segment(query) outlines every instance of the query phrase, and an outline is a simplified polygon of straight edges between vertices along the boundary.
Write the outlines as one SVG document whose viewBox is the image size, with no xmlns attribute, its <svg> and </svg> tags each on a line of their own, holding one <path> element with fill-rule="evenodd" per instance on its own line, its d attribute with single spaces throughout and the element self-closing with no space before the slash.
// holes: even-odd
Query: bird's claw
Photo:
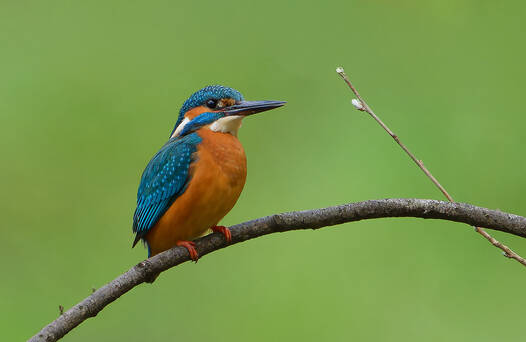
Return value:
<svg viewBox="0 0 526 342">
<path fill-rule="evenodd" d="M 199 258 L 197 251 L 195 248 L 195 243 L 191 241 L 177 241 L 176 245 L 178 246 L 185 247 L 188 251 L 191 259 L 195 262 L 197 262 Z"/>
<path fill-rule="evenodd" d="M 214 232 L 218 232 L 224 235 L 228 243 L 231 243 L 232 239 L 231 231 L 225 226 L 214 226 L 210 229 Z"/>
</svg>

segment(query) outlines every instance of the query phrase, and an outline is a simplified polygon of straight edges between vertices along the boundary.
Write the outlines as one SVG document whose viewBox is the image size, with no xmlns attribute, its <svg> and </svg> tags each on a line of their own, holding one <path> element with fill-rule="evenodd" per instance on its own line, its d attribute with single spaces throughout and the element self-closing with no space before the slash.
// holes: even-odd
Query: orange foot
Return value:
<svg viewBox="0 0 526 342">
<path fill-rule="evenodd" d="M 195 243 L 191 241 L 187 241 L 181 240 L 176 242 L 176 245 L 179 246 L 185 247 L 188 251 L 190 255 L 190 257 L 193 261 L 197 262 L 199 257 L 198 258 L 198 254 L 195 248 Z"/>
<path fill-rule="evenodd" d="M 228 243 L 230 243 L 232 240 L 231 232 L 227 227 L 223 226 L 214 226 L 210 229 L 214 232 L 218 232 L 224 235 Z"/>
</svg>

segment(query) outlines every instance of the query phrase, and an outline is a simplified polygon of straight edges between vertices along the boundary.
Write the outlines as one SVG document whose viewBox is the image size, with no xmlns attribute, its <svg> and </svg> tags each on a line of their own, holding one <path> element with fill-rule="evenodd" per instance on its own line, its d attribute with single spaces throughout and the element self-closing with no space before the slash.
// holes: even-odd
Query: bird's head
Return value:
<svg viewBox="0 0 526 342">
<path fill-rule="evenodd" d="M 180 111 L 178 119 L 170 137 L 182 136 L 202 128 L 206 127 L 213 131 L 227 133 L 236 135 L 241 123 L 242 119 L 247 116 L 283 106 L 287 102 L 279 101 L 245 101 L 241 93 L 234 89 L 227 87 L 216 85 L 208 86 L 192 94 L 184 103 Z"/>
</svg>

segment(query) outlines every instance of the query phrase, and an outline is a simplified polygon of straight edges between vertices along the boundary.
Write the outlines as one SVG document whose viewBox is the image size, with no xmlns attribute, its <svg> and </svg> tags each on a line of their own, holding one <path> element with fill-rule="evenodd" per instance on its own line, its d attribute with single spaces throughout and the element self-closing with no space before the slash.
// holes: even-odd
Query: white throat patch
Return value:
<svg viewBox="0 0 526 342">
<path fill-rule="evenodd" d="M 243 116 L 228 116 L 217 120 L 210 125 L 210 129 L 215 132 L 229 133 L 235 136 L 237 136 L 238 129 L 241 127 Z"/>
</svg>

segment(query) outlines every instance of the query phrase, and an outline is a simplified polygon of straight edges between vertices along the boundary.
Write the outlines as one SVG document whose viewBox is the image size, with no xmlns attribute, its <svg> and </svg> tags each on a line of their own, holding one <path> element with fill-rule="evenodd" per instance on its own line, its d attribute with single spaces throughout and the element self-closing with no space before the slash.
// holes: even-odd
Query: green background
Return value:
<svg viewBox="0 0 526 342">
<path fill-rule="evenodd" d="M 321 207 L 368 199 L 410 197 L 443 199 L 433 186 L 371 118 L 350 106 L 351 94 L 334 70 L 342 64 L 369 104 L 431 170 L 457 200 L 526 215 L 523 147 L 526 143 L 524 107 L 526 46 L 524 42 L 526 5 L 520 1 L 329 1 L 315 2 L 255 1 L 0 1 L 0 210 L 2 277 L 0 283 L 0 330 L 4 341 L 19 341 L 30 337 L 58 315 L 58 305 L 71 306 L 145 257 L 144 248 L 131 249 L 131 222 L 139 177 L 147 162 L 168 137 L 182 103 L 195 89 L 218 83 L 234 87 L 251 100 L 287 100 L 287 107 L 247 119 L 239 135 L 248 155 L 248 180 L 241 198 L 222 223 L 229 225 L 278 212 Z M 381 219 L 323 229 L 271 235 L 218 251 L 193 264 L 186 263 L 163 274 L 153 286 L 141 285 L 65 336 L 64 341 L 327 341 L 522 341 L 525 335 L 524 324 L 526 268 L 508 259 L 464 224 L 416 219 Z M 526 240 L 496 232 L 495 236 L 525 255 Z"/>
</svg>

